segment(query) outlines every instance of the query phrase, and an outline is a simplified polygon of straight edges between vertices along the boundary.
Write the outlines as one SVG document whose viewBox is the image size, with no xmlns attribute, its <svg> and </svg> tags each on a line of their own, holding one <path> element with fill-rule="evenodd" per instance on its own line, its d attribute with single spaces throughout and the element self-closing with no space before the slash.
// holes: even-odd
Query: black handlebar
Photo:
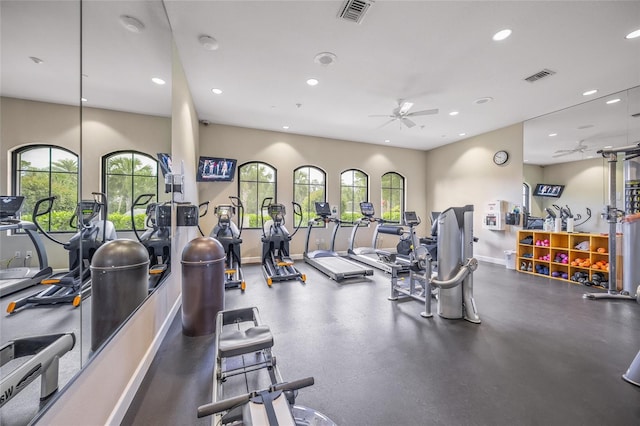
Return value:
<svg viewBox="0 0 640 426">
<path fill-rule="evenodd" d="M 288 382 L 275 384 L 264 390 L 251 392 L 234 397 L 211 403 L 200 406 L 197 410 L 197 417 L 200 418 L 226 411 L 248 402 L 252 398 L 265 391 L 271 393 L 281 391 L 292 391 L 311 386 L 315 383 L 313 376 Z"/>
</svg>

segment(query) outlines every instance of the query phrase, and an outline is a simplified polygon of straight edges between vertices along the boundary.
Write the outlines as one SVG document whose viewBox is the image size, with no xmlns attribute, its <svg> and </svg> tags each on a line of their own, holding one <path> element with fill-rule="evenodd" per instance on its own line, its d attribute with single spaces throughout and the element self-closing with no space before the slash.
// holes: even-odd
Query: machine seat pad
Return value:
<svg viewBox="0 0 640 426">
<path fill-rule="evenodd" d="M 274 343 L 272 334 L 268 325 L 261 325 L 242 330 L 223 330 L 219 338 L 219 344 L 218 353 L 221 358 L 225 358 L 255 352 L 272 347 Z"/>
</svg>

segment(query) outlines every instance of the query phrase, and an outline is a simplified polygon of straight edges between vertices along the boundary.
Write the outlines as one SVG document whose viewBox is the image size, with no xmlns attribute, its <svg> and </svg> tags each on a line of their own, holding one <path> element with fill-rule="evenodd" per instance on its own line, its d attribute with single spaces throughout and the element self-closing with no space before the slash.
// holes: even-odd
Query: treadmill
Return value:
<svg viewBox="0 0 640 426">
<path fill-rule="evenodd" d="M 0 297 L 2 297 L 40 283 L 44 279 L 50 277 L 53 273 L 52 268 L 48 266 L 48 261 L 44 244 L 37 231 L 37 227 L 34 223 L 20 220 L 18 212 L 21 208 L 24 201 L 24 196 L 0 196 L 0 231 L 24 231 L 32 241 L 38 258 L 39 266 L 38 268 L 24 266 L 10 267 L 0 270 Z"/>
<path fill-rule="evenodd" d="M 315 202 L 315 208 L 317 217 L 308 223 L 304 257 L 305 262 L 324 273 L 332 279 L 337 282 L 352 278 L 361 278 L 373 275 L 374 271 L 370 268 L 366 268 L 348 259 L 341 257 L 334 251 L 335 241 L 337 231 L 340 226 L 340 220 L 331 216 L 331 210 L 329 204 L 325 202 Z M 309 247 L 310 235 L 314 224 L 334 222 L 334 228 L 332 234 L 330 250 L 317 250 L 310 252 Z"/>
<path fill-rule="evenodd" d="M 405 232 L 404 227 L 397 225 L 384 225 L 387 223 L 392 223 L 381 218 L 375 218 L 375 211 L 372 203 L 368 202 L 361 202 L 360 206 L 362 217 L 356 221 L 351 233 L 348 251 L 348 256 L 355 260 L 376 268 L 388 273 L 393 273 L 393 268 L 389 262 L 395 253 L 385 251 L 376 249 L 378 237 L 379 234 L 389 234 L 398 236 L 402 236 Z M 371 247 L 355 247 L 356 234 L 360 227 L 367 227 L 373 222 L 377 223 L 372 240 Z M 403 264 L 396 273 L 409 273 L 409 264 Z"/>
</svg>

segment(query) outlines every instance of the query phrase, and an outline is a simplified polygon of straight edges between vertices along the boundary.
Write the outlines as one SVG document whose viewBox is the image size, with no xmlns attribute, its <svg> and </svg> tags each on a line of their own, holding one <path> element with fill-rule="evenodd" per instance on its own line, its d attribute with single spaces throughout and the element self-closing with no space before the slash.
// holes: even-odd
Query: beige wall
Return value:
<svg viewBox="0 0 640 426">
<path fill-rule="evenodd" d="M 120 150 L 135 150 L 155 157 L 156 152 L 168 152 L 171 148 L 171 118 L 128 113 L 94 108 L 83 108 L 82 123 L 82 189 L 84 198 L 91 198 L 91 192 L 101 191 L 101 160 L 103 155 Z M 0 161 L 3 166 L 0 176 L 0 192 L 11 195 L 11 152 L 21 146 L 40 143 L 60 146 L 80 155 L 80 112 L 78 107 L 9 98 L 2 98 L 2 148 L 0 154 Z M 0 249 L 0 259 L 10 257 L 16 250 L 25 251 L 34 249 L 29 240 L 25 235 L 14 235 L 4 239 Z M 44 238 L 50 267 L 64 269 L 68 264 L 68 254 L 62 247 Z M 63 241 L 68 240 L 69 236 L 64 234 L 59 237 Z M 132 237 L 129 233 L 119 237 Z M 160 190 L 160 198 L 165 197 Z"/>
<path fill-rule="evenodd" d="M 250 161 L 260 161 L 268 163 L 277 169 L 277 201 L 286 205 L 287 213 L 287 227 L 292 232 L 293 215 L 291 211 L 291 202 L 293 198 L 293 169 L 303 165 L 312 165 L 323 169 L 327 175 L 327 197 L 331 206 L 340 207 L 340 172 L 355 167 L 369 174 L 369 197 L 379 214 L 381 198 L 380 179 L 383 174 L 390 171 L 398 172 L 405 177 L 406 197 L 406 209 L 417 211 L 423 218 L 427 214 L 423 188 L 426 179 L 425 166 L 426 153 L 422 151 L 314 137 L 212 124 L 207 126 L 200 125 L 200 155 L 233 158 L 238 159 L 238 165 Z M 211 200 L 210 213 L 201 220 L 202 230 L 208 234 L 217 222 L 212 208 L 219 203 L 229 203 L 228 196 L 237 196 L 237 176 L 235 181 L 230 183 L 218 182 L 198 183 L 199 201 Z M 245 229 L 243 233 L 242 256 L 247 260 L 260 262 L 261 253 L 260 230 Z M 302 229 L 294 237 L 290 249 L 292 255 L 297 258 L 303 253 L 306 234 L 306 229 Z M 351 228 L 339 229 L 336 239 L 336 251 L 346 251 Z M 313 230 L 310 250 L 316 249 L 315 239 L 325 239 L 325 249 L 329 243 L 331 229 Z M 398 241 L 391 236 L 384 236 L 383 246 L 395 246 Z M 370 245 L 371 231 L 362 230 L 362 244 Z M 425 227 L 420 232 L 427 232 Z"/>
<path fill-rule="evenodd" d="M 173 272 L 162 286 L 157 289 L 114 336 L 107 346 L 100 351 L 50 409 L 39 418 L 37 423 L 45 425 L 89 425 L 120 424 L 122 419 L 140 384 L 180 304 L 181 285 L 179 259 L 184 243 L 190 239 L 193 229 L 176 231 L 173 243 L 172 262 Z M 184 161 L 184 169 L 195 170 L 196 142 L 198 138 L 197 118 L 184 73 L 174 46 L 173 82 L 172 94 L 173 100 L 171 150 L 179 164 Z M 187 179 L 185 187 L 185 198 L 196 197 L 195 183 Z"/>
<path fill-rule="evenodd" d="M 516 232 L 519 228 L 507 226 L 505 231 L 494 231 L 481 228 L 481 221 L 486 203 L 493 200 L 506 200 L 510 208 L 522 204 L 523 152 L 522 148 L 523 134 L 523 125 L 521 123 L 464 140 L 458 143 L 448 145 L 428 151 L 425 164 L 426 176 L 424 187 L 427 211 L 440 211 L 453 206 L 474 205 L 474 235 L 480 239 L 474 247 L 474 253 L 478 258 L 498 263 L 504 263 L 504 250 L 515 249 Z M 495 152 L 503 149 L 509 152 L 509 160 L 504 166 L 498 166 L 493 163 L 493 156 Z"/>
</svg>

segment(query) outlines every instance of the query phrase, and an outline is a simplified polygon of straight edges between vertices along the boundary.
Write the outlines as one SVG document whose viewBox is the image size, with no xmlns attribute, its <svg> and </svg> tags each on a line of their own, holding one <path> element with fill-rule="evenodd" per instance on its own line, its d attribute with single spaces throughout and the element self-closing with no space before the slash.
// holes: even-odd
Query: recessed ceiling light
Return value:
<svg viewBox="0 0 640 426">
<path fill-rule="evenodd" d="M 288 125 L 285 125 L 281 127 L 286 130 L 290 128 L 289 127 Z"/>
<path fill-rule="evenodd" d="M 448 114 L 451 116 L 455 116 L 459 114 L 459 112 L 457 111 L 452 111 Z"/>
<path fill-rule="evenodd" d="M 311 78 L 307 80 L 306 83 L 311 86 L 315 86 L 318 85 L 319 81 L 318 80 L 314 78 Z"/>
<path fill-rule="evenodd" d="M 37 57 L 32 56 L 28 57 L 36 64 L 40 64 L 44 62 L 43 60 Z"/>
<path fill-rule="evenodd" d="M 557 135 L 557 133 L 551 133 L 547 136 L 552 137 L 558 136 Z"/>
<path fill-rule="evenodd" d="M 602 148 L 607 149 L 614 147 L 611 145 L 607 145 L 609 146 L 605 146 Z"/>
<path fill-rule="evenodd" d="M 120 20 L 121 24 L 129 31 L 135 33 L 139 33 L 145 30 L 145 25 L 138 19 L 131 16 L 125 15 L 121 15 Z"/>
<path fill-rule="evenodd" d="M 392 141 L 389 139 L 385 139 L 384 141 L 385 143 L 389 143 Z"/>
<path fill-rule="evenodd" d="M 221 94 L 224 92 L 221 89 L 217 88 L 213 88 L 211 89 L 212 93 L 213 93 L 217 95 Z"/>
<path fill-rule="evenodd" d="M 617 98 L 613 99 L 606 101 L 606 104 L 614 104 L 620 102 L 621 100 L 620 98 Z"/>
<path fill-rule="evenodd" d="M 504 29 L 494 34 L 492 38 L 495 41 L 501 41 L 507 38 L 512 34 L 512 30 L 508 29 Z"/>
<path fill-rule="evenodd" d="M 217 50 L 219 46 L 218 41 L 214 38 L 210 36 L 206 35 L 203 35 L 198 38 L 199 42 L 205 50 L 209 50 L 212 51 Z"/>
<path fill-rule="evenodd" d="M 321 52 L 316 55 L 314 59 L 314 62 L 323 66 L 327 66 L 330 65 L 335 62 L 337 58 L 336 55 L 330 52 Z"/>
<path fill-rule="evenodd" d="M 466 136 L 466 133 L 462 132 L 463 133 L 459 133 L 459 136 Z"/>
<path fill-rule="evenodd" d="M 494 99 L 491 97 L 481 97 L 483 98 L 479 98 L 474 101 L 475 104 L 484 104 L 492 101 Z"/>
<path fill-rule="evenodd" d="M 640 37 L 640 29 L 636 29 L 638 30 L 633 31 L 625 36 L 626 39 L 634 39 Z"/>
<path fill-rule="evenodd" d="M 594 89 L 586 91 L 581 95 L 585 96 L 589 96 L 594 94 L 598 92 L 598 89 Z"/>
<path fill-rule="evenodd" d="M 87 102 L 87 99 L 83 97 L 81 99 L 82 102 Z"/>
<path fill-rule="evenodd" d="M 156 77 L 151 78 L 152 82 L 158 85 L 163 85 L 167 83 L 162 79 L 157 77 Z"/>
</svg>

